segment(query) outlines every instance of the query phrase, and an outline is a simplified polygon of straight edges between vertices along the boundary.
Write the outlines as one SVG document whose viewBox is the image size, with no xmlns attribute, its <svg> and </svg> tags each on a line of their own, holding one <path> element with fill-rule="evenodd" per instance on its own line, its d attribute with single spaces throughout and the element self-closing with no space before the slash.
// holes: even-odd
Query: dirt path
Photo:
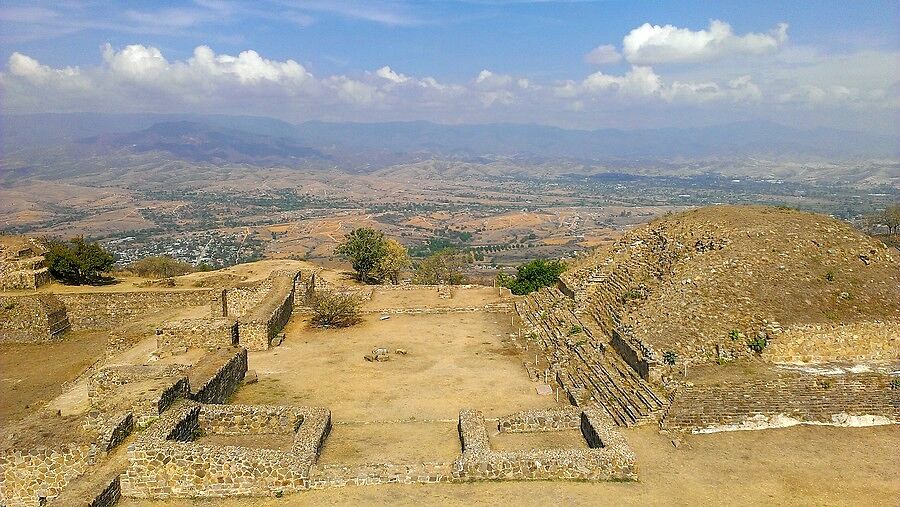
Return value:
<svg viewBox="0 0 900 507">
<path fill-rule="evenodd" d="M 67 334 L 60 342 L 42 344 L 0 344 L 0 425 L 20 419 L 39 407 L 62 393 L 62 384 L 73 380 L 103 355 L 108 332 L 79 332 Z"/>
</svg>

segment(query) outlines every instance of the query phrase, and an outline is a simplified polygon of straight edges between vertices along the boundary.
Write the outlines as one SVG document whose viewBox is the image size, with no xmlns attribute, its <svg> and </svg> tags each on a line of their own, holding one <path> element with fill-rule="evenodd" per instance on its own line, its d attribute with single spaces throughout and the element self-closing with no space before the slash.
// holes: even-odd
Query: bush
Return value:
<svg viewBox="0 0 900 507">
<path fill-rule="evenodd" d="M 764 336 L 759 336 L 754 338 L 747 341 L 748 348 L 757 354 L 761 354 L 767 345 L 767 338 Z"/>
<path fill-rule="evenodd" d="M 569 329 L 568 328 L 567 336 L 572 336 L 581 333 L 583 330 L 581 326 L 576 324 L 572 324 L 574 325 L 571 325 Z"/>
<path fill-rule="evenodd" d="M 458 285 L 464 284 L 467 280 L 463 272 L 466 266 L 471 263 L 471 255 L 450 249 L 446 249 L 431 255 L 417 264 L 414 283 L 426 285 L 437 285 L 441 284 Z"/>
<path fill-rule="evenodd" d="M 149 278 L 165 278 L 183 275 L 195 271 L 195 269 L 191 264 L 166 256 L 151 256 L 133 262 L 128 265 L 127 269 L 138 276 Z"/>
<path fill-rule="evenodd" d="M 665 364 L 672 366 L 676 365 L 677 359 L 677 354 L 672 351 L 665 351 L 663 354 L 663 360 Z"/>
<path fill-rule="evenodd" d="M 47 242 L 48 249 L 45 255 L 51 275 L 56 279 L 67 284 L 97 284 L 109 279 L 102 276 L 112 268 L 115 260 L 112 254 L 107 251 L 96 242 L 87 242 L 81 235 L 68 241 L 64 241 L 53 239 Z"/>
<path fill-rule="evenodd" d="M 558 281 L 561 274 L 565 271 L 566 267 L 564 263 L 558 260 L 537 259 L 518 267 L 516 276 L 512 277 L 502 273 L 498 276 L 497 280 L 499 285 L 510 288 L 512 294 L 523 295 L 539 290 L 544 287 L 555 285 Z"/>
<path fill-rule="evenodd" d="M 317 291 L 310 300 L 310 304 L 313 313 L 312 324 L 317 327 L 330 328 L 341 328 L 351 326 L 361 321 L 361 301 L 356 295 L 331 292 L 327 291 Z"/>
</svg>

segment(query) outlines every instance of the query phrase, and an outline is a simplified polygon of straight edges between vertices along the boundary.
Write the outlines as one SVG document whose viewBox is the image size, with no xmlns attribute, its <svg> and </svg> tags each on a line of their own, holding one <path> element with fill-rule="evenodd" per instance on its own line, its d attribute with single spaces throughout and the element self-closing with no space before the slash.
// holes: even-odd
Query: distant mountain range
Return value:
<svg viewBox="0 0 900 507">
<path fill-rule="evenodd" d="M 469 160 L 519 157 L 542 160 L 561 159 L 598 162 L 709 159 L 723 160 L 753 157 L 792 160 L 843 160 L 899 157 L 900 144 L 895 136 L 825 128 L 800 129 L 769 122 L 752 121 L 705 127 L 629 130 L 569 130 L 547 126 L 510 124 L 444 125 L 426 122 L 334 123 L 315 121 L 295 124 L 268 118 L 217 115 L 64 113 L 0 117 L 3 153 L 68 145 L 98 153 L 115 150 L 158 151 L 186 161 L 220 163 L 244 163 L 263 166 L 296 164 L 302 161 L 327 161 L 347 165 L 366 165 L 434 157 Z"/>
<path fill-rule="evenodd" d="M 282 165 L 291 166 L 308 159 L 326 159 L 324 155 L 318 151 L 302 145 L 295 139 L 253 133 L 201 123 L 186 121 L 157 123 L 146 129 L 128 133 L 108 133 L 76 140 L 77 144 L 87 147 L 94 153 L 106 153 L 123 149 L 136 153 L 165 152 L 176 158 L 190 162 L 229 163 L 242 163 L 269 166 Z"/>
</svg>

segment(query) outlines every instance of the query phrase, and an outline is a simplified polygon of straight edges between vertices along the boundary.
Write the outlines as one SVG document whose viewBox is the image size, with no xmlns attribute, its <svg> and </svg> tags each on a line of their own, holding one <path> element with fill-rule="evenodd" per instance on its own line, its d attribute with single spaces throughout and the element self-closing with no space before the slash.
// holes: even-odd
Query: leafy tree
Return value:
<svg viewBox="0 0 900 507">
<path fill-rule="evenodd" d="M 471 255 L 450 249 L 445 249 L 431 255 L 420 262 L 416 267 L 415 280 L 417 284 L 434 285 L 441 284 L 458 285 L 466 283 L 466 278 L 463 273 L 466 266 L 471 263 Z"/>
<path fill-rule="evenodd" d="M 888 227 L 889 234 L 894 234 L 900 231 L 900 203 L 896 203 L 888 206 L 884 212 L 883 217 L 884 224 Z"/>
<path fill-rule="evenodd" d="M 406 248 L 394 239 L 386 239 L 384 245 L 384 254 L 377 263 L 373 271 L 373 276 L 384 282 L 388 282 L 392 284 L 398 284 L 400 275 L 404 270 L 409 268 L 411 264 L 410 258 Z"/>
<path fill-rule="evenodd" d="M 555 285 L 566 268 L 565 264 L 558 260 L 537 259 L 518 267 L 516 276 L 512 277 L 504 273 L 500 273 L 497 278 L 498 283 L 502 286 L 510 288 L 513 294 L 522 295 L 536 291 L 543 287 Z"/>
<path fill-rule="evenodd" d="M 151 278 L 166 278 L 186 274 L 195 271 L 195 268 L 188 263 L 178 260 L 168 256 L 151 256 L 129 263 L 126 269 L 139 276 Z"/>
<path fill-rule="evenodd" d="M 48 247 L 45 257 L 49 265 L 49 271 L 54 278 L 68 284 L 97 284 L 104 280 L 103 273 L 107 272 L 112 268 L 115 261 L 114 257 L 96 242 L 86 242 L 82 235 L 67 241 L 53 239 L 48 241 Z"/>
<path fill-rule="evenodd" d="M 380 261 L 386 254 L 386 241 L 382 232 L 369 228 L 357 228 L 347 234 L 343 242 L 336 248 L 335 253 L 350 261 L 359 281 L 363 283 L 375 283 L 379 281 L 374 272 Z"/>
</svg>

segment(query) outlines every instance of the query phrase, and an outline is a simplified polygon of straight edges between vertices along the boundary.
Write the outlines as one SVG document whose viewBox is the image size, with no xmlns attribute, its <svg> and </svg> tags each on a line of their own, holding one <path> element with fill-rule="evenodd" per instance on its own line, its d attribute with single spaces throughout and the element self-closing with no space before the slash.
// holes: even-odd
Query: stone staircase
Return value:
<svg viewBox="0 0 900 507">
<path fill-rule="evenodd" d="M 570 401 L 579 406 L 599 406 L 605 409 L 618 425 L 630 426 L 651 420 L 661 415 L 667 405 L 666 398 L 658 393 L 653 386 L 638 375 L 609 345 L 609 335 L 604 326 L 604 322 L 556 288 L 552 286 L 533 293 L 516 303 L 516 310 L 522 321 L 524 334 L 543 350 L 556 379 L 569 395 Z M 620 289 L 617 279 L 607 290 L 611 294 Z M 586 313 L 592 318 L 583 318 Z"/>
</svg>

